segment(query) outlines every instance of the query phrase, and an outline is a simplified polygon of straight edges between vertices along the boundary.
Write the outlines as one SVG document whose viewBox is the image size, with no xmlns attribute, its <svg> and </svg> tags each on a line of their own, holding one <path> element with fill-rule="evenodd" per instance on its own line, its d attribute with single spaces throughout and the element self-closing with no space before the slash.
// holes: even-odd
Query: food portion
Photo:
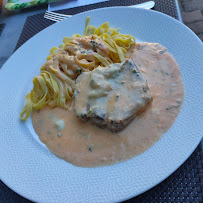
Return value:
<svg viewBox="0 0 203 203">
<path fill-rule="evenodd" d="M 131 46 L 135 44 L 135 38 L 129 35 L 119 33 L 119 29 L 117 29 L 110 27 L 108 21 L 97 28 L 90 26 L 90 17 L 87 17 L 86 21 L 85 30 L 83 35 L 75 34 L 71 37 L 64 37 L 63 42 L 59 47 L 54 47 L 50 50 L 50 54 L 47 58 L 47 60 L 41 68 L 41 74 L 33 79 L 33 90 L 25 96 L 26 104 L 20 114 L 21 120 L 26 120 L 31 114 L 33 110 L 39 110 L 47 105 L 52 108 L 58 106 L 68 110 L 70 102 L 72 101 L 75 85 L 75 79 L 82 73 L 91 71 L 99 66 L 105 67 L 113 63 L 119 63 L 124 61 L 127 51 Z"/>
<path fill-rule="evenodd" d="M 167 52 L 166 48 L 156 43 L 151 43 L 139 42 L 127 52 L 127 56 L 132 59 L 142 75 L 146 78 L 150 90 L 150 94 L 154 99 L 145 111 L 132 120 L 123 130 L 116 133 L 113 133 L 106 128 L 102 129 L 97 126 L 83 120 L 77 117 L 74 110 L 74 102 L 68 112 L 59 107 L 53 108 L 46 107 L 38 111 L 34 111 L 32 117 L 33 125 L 40 139 L 54 154 L 72 164 L 83 167 L 94 167 L 114 164 L 131 158 L 143 152 L 149 148 L 162 137 L 165 132 L 169 129 L 175 120 L 182 106 L 184 94 L 184 90 L 180 72 L 178 65 L 170 53 Z M 57 128 L 57 124 L 53 121 L 53 117 L 64 121 L 64 127 L 60 132 Z"/>
<path fill-rule="evenodd" d="M 81 75 L 77 78 L 74 96 L 75 100 L 75 110 L 77 117 L 90 122 L 102 128 L 108 127 L 112 132 L 117 132 L 121 130 L 126 127 L 129 123 L 134 118 L 144 111 L 152 100 L 152 98 L 150 95 L 149 90 L 146 79 L 143 77 L 134 63 L 131 59 L 130 59 L 120 63 L 116 63 L 106 67 L 99 67 L 90 72 L 86 72 Z"/>
<path fill-rule="evenodd" d="M 64 37 L 63 44 L 52 48 L 46 62 L 41 66 L 41 74 L 33 79 L 33 90 L 25 96 L 26 104 L 20 115 L 21 120 L 26 120 L 32 113 L 32 120 L 34 128 L 40 139 L 55 155 L 75 165 L 85 167 L 94 167 L 112 164 L 129 159 L 143 152 L 153 145 L 171 126 L 177 117 L 183 103 L 184 91 L 179 67 L 174 58 L 167 52 L 166 48 L 156 43 L 150 43 L 144 42 L 136 43 L 133 36 L 126 34 L 120 34 L 119 29 L 111 28 L 107 22 L 96 28 L 90 25 L 90 18 L 87 17 L 84 34 L 83 35 L 75 34 L 71 37 Z"/>
</svg>

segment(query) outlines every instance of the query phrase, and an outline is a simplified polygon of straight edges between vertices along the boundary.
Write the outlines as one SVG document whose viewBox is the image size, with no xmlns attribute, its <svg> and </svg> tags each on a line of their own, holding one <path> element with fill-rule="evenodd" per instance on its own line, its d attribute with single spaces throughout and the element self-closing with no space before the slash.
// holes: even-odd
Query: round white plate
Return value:
<svg viewBox="0 0 203 203">
<path fill-rule="evenodd" d="M 177 169 L 191 154 L 202 139 L 203 131 L 202 127 L 203 125 L 203 79 L 203 44 L 193 32 L 179 22 L 166 15 L 153 11 L 131 8 L 111 8 L 99 9 L 82 13 L 56 24 L 52 25 L 35 36 L 15 52 L 2 68 L 0 72 L 0 173 L 0 177 L 4 183 L 17 193 L 31 200 L 39 202 L 116 202 L 128 199 L 140 194 L 151 188 L 161 182 Z M 32 78 L 39 73 L 40 67 L 45 61 L 51 47 L 58 45 L 62 42 L 64 36 L 70 36 L 75 33 L 83 33 L 86 16 L 91 16 L 91 24 L 97 26 L 109 20 L 111 26 L 116 27 L 120 27 L 122 33 L 128 33 L 134 36 L 140 41 L 155 42 L 159 43 L 168 48 L 168 50 L 175 58 L 180 66 L 185 90 L 184 106 L 174 124 L 166 134 L 152 147 L 142 154 L 127 161 L 111 166 L 92 168 L 82 168 L 74 166 L 58 158 L 47 150 L 40 144 L 36 140 L 31 134 L 26 124 L 20 121 L 19 114 L 24 104 L 24 97 L 28 88 L 32 82 Z"/>
</svg>

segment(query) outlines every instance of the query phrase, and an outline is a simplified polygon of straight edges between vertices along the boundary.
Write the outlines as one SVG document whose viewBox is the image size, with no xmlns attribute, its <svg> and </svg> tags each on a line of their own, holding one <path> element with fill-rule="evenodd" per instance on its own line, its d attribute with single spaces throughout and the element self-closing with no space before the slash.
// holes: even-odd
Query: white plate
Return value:
<svg viewBox="0 0 203 203">
<path fill-rule="evenodd" d="M 187 159 L 197 146 L 202 138 L 203 132 L 202 128 L 203 124 L 203 79 L 203 44 L 194 33 L 182 24 L 170 17 L 160 13 L 153 11 L 131 8 L 106 8 L 86 12 L 76 15 L 71 18 L 55 24 L 42 31 L 27 42 L 13 54 L 0 71 L 0 112 L 0 177 L 5 184 L 18 193 L 23 196 L 34 201 L 43 202 L 116 202 L 128 199 L 140 194 L 151 188 L 165 179 L 172 173 Z M 185 97 L 183 107 L 175 123 L 165 135 L 152 147 L 141 155 L 122 163 L 111 166 L 92 168 L 82 168 L 74 166 L 58 158 L 47 150 L 34 139 L 27 127 L 27 125 L 19 120 L 19 114 L 24 104 L 24 97 L 28 87 L 32 81 L 32 78 L 39 73 L 40 67 L 45 60 L 50 48 L 61 43 L 64 36 L 70 36 L 75 33 L 83 33 L 86 16 L 91 16 L 91 24 L 98 26 L 104 22 L 109 21 L 112 27 L 121 27 L 121 32 L 130 34 L 134 36 L 140 41 L 157 42 L 168 48 L 169 52 L 173 54 L 180 67 L 185 89 Z"/>
</svg>

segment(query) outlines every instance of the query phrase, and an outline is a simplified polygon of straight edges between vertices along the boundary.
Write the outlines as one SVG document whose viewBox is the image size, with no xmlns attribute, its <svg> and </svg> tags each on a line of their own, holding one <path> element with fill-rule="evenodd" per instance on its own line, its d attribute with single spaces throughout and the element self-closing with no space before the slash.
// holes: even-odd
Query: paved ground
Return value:
<svg viewBox="0 0 203 203">
<path fill-rule="evenodd" d="M 197 34 L 199 38 L 203 41 L 203 0 L 179 0 L 180 5 L 183 19 L 184 23 Z"/>
</svg>

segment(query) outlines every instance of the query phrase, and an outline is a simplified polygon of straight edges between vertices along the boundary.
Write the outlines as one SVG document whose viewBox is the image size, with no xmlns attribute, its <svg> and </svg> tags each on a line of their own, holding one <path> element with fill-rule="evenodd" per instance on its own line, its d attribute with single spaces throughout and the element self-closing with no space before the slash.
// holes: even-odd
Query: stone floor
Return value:
<svg viewBox="0 0 203 203">
<path fill-rule="evenodd" d="M 185 24 L 187 26 L 196 33 L 199 38 L 203 41 L 203 0 L 179 0 L 181 10 L 183 21 Z"/>
</svg>

